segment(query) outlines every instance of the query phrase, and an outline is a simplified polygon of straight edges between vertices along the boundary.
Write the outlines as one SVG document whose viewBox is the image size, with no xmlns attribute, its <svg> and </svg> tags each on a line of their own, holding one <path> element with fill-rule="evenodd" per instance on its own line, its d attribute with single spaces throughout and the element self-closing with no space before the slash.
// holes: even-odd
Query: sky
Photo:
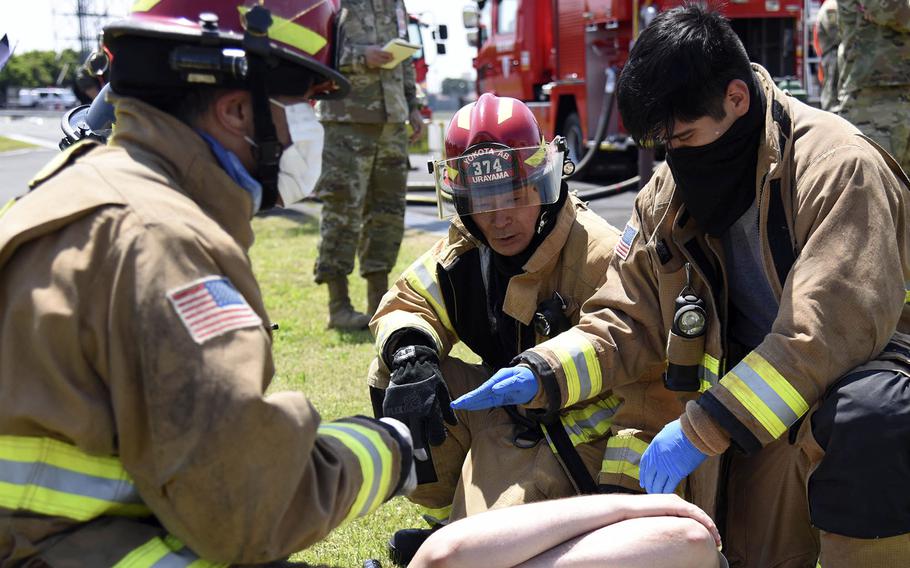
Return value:
<svg viewBox="0 0 910 568">
<path fill-rule="evenodd" d="M 15 52 L 34 50 L 61 50 L 67 48 L 78 48 L 78 35 L 77 20 L 73 15 L 77 2 L 72 0 L 0 0 L 0 38 L 4 32 L 9 35 L 11 47 L 15 46 Z M 477 51 L 467 45 L 462 20 L 462 8 L 470 2 L 441 2 L 437 0 L 405 0 L 408 11 L 415 14 L 431 25 L 444 23 L 448 26 L 447 55 L 438 56 L 430 44 L 426 57 L 429 64 L 428 85 L 430 91 L 437 92 L 444 77 L 473 77 L 471 61 Z M 106 18 L 91 18 L 92 24 L 100 29 L 104 22 L 127 14 L 134 0 L 85 0 L 90 13 L 108 14 Z M 424 42 L 432 42 L 428 32 L 424 37 Z"/>
</svg>

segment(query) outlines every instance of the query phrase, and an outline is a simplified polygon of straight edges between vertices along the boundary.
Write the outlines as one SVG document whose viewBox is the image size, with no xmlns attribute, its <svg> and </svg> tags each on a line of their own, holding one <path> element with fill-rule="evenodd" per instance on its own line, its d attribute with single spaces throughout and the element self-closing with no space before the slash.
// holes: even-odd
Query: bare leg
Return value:
<svg viewBox="0 0 910 568">
<path fill-rule="evenodd" d="M 674 517 L 647 517 L 627 520 L 604 527 L 565 542 L 517 566 L 516 568 L 610 568 L 614 567 L 631 568 L 716 568 L 718 564 L 718 554 L 712 537 L 702 524 L 690 518 Z"/>
</svg>

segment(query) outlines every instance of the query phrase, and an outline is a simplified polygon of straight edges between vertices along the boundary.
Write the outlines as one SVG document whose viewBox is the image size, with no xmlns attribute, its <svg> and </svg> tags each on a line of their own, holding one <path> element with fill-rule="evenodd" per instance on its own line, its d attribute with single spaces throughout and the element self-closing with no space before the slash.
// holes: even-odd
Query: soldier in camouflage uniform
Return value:
<svg viewBox="0 0 910 568">
<path fill-rule="evenodd" d="M 837 16 L 837 0 L 825 0 L 817 13 L 814 31 L 814 48 L 820 59 L 819 63 L 818 78 L 821 84 L 820 105 L 823 110 L 837 112 L 838 104 L 838 70 L 837 63 L 840 38 Z"/>
<path fill-rule="evenodd" d="M 391 60 L 391 55 L 380 48 L 395 37 L 407 39 L 407 14 L 402 0 L 341 0 L 348 13 L 339 67 L 352 84 L 351 94 L 343 100 L 320 101 L 315 109 L 326 130 L 322 177 L 316 190 L 323 200 L 318 257 L 314 269 L 316 282 L 329 284 L 329 327 L 344 329 L 364 329 L 388 287 L 388 275 L 395 263 L 403 235 L 407 170 L 407 134 L 405 122 L 409 120 L 417 136 L 422 128 L 416 95 L 414 66 L 409 59 L 389 70 L 381 67 Z M 347 277 L 353 270 L 355 250 L 359 258 L 361 275 L 367 280 L 368 315 L 353 310 L 347 290 Z"/>
<path fill-rule="evenodd" d="M 905 171 L 910 171 L 910 0 L 837 0 L 839 26 L 842 43 L 838 63 L 840 73 L 839 84 L 840 114 L 851 122 L 895 157 Z"/>
</svg>

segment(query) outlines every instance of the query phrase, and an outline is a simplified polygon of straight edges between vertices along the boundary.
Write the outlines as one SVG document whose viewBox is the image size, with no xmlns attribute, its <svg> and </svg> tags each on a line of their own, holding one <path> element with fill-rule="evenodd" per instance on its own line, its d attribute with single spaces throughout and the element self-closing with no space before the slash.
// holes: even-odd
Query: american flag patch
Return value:
<svg viewBox="0 0 910 568">
<path fill-rule="evenodd" d="M 261 320 L 227 278 L 222 276 L 208 276 L 168 292 L 167 296 L 182 321 L 196 343 L 201 344 L 209 339 L 236 329 L 261 325 Z"/>
<path fill-rule="evenodd" d="M 632 244 L 637 236 L 639 231 L 639 228 L 633 226 L 631 222 L 626 224 L 625 228 L 620 239 L 617 243 L 614 249 L 614 253 L 624 260 L 628 257 Z"/>
</svg>

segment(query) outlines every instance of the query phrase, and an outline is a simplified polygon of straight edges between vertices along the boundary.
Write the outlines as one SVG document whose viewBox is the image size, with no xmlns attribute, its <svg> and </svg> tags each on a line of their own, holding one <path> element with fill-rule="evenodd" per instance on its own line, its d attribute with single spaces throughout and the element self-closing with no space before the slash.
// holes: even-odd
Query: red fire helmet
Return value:
<svg viewBox="0 0 910 568">
<path fill-rule="evenodd" d="M 317 94 L 316 98 L 333 98 L 343 96 L 350 90 L 349 82 L 337 71 L 336 58 L 341 10 L 337 0 L 136 0 L 129 17 L 109 24 L 104 30 L 104 37 L 113 57 L 112 80 L 117 93 L 146 92 L 149 87 L 164 90 L 196 85 L 243 87 L 245 83 L 244 37 L 249 27 L 248 17 L 255 8 L 267 12 L 272 21 L 267 25 L 268 53 L 262 54 L 268 61 L 268 93 L 300 95 L 315 84 L 333 82 L 333 87 Z"/>
<path fill-rule="evenodd" d="M 463 107 L 453 116 L 445 132 L 445 159 L 433 163 L 440 217 L 445 218 L 454 214 L 467 215 L 500 209 L 549 204 L 558 201 L 565 147 L 557 140 L 547 144 L 537 121 L 528 107 L 517 99 L 485 93 L 478 100 Z"/>
</svg>

